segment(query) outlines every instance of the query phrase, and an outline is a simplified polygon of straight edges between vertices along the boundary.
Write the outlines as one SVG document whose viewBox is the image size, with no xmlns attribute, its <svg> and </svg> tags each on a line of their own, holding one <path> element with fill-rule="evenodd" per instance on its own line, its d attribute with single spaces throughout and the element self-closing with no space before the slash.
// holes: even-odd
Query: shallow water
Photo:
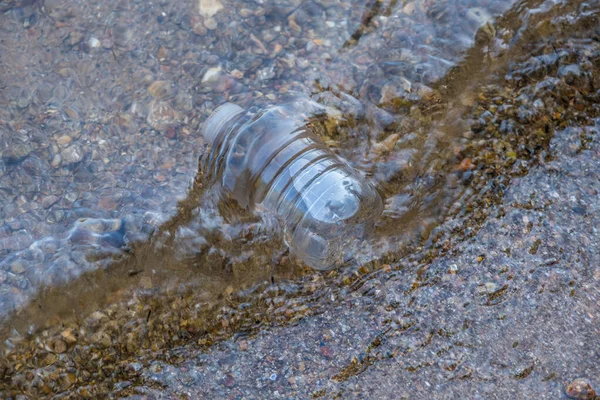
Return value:
<svg viewBox="0 0 600 400">
<path fill-rule="evenodd" d="M 593 22 L 599 12 L 592 2 L 531 1 L 514 4 L 510 1 L 333 2 L 329 1 L 244 3 L 211 2 L 104 2 L 100 5 L 57 1 L 36 2 L 0 1 L 0 205 L 4 223 L 0 229 L 0 317 L 11 365 L 5 372 L 8 393 L 73 393 L 95 377 L 92 372 L 73 378 L 33 350 L 41 342 L 49 354 L 74 355 L 80 347 L 114 357 L 114 348 L 130 357 L 178 358 L 167 350 L 192 343 L 203 347 L 235 334 L 247 334 L 269 323 L 289 323 L 328 307 L 326 298 L 357 292 L 373 296 L 372 272 L 399 268 L 399 260 L 428 258 L 444 249 L 444 238 L 468 237 L 514 174 L 523 174 L 545 149 L 561 117 L 585 125 L 598 98 L 598 49 Z M 319 133 L 326 144 L 380 187 L 386 196 L 386 208 L 371 238 L 356 249 L 354 259 L 338 271 L 326 275 L 313 272 L 286 251 L 277 222 L 250 215 L 232 203 L 220 202 L 197 165 L 205 145 L 197 127 L 220 102 L 231 101 L 250 109 L 299 97 L 311 98 L 327 107 L 327 118 L 319 123 Z M 26 387 L 13 364 L 28 353 L 37 360 L 31 368 L 65 375 L 58 385 Z M 100 392 L 116 389 L 117 375 L 96 386 Z M 572 30 L 562 27 L 563 20 L 575 24 Z M 443 225 L 449 215 L 457 219 Z M 73 362 L 84 365 L 83 356 Z"/>
<path fill-rule="evenodd" d="M 243 255 L 233 254 L 229 244 L 254 230 L 275 237 L 277 228 L 247 223 L 248 216 L 223 215 L 207 197 L 192 203 L 203 183 L 196 164 L 203 148 L 198 126 L 210 110 L 226 99 L 247 107 L 284 101 L 287 96 L 310 96 L 329 107 L 329 118 L 322 131 L 323 138 L 343 157 L 366 173 L 384 189 L 389 200 L 381 230 L 400 224 L 406 228 L 381 237 L 357 258 L 364 262 L 403 247 L 396 242 L 407 240 L 414 231 L 423 236 L 436 221 L 460 187 L 448 190 L 445 176 L 436 176 L 444 164 L 461 161 L 445 147 L 451 142 L 456 154 L 463 144 L 454 126 L 432 128 L 431 115 L 422 116 L 420 109 L 435 107 L 437 92 L 429 86 L 455 65 L 474 42 L 476 30 L 508 7 L 511 2 L 409 3 L 309 3 L 237 4 L 238 13 L 213 2 L 218 12 L 194 2 L 149 4 L 138 2 L 109 2 L 97 7 L 83 2 L 6 2 L 2 26 L 2 192 L 3 218 L 1 246 L 3 275 L 0 316 L 6 316 L 26 304 L 44 287 L 67 284 L 85 272 L 99 270 L 168 225 L 173 256 L 182 259 L 218 253 L 226 265 L 262 256 L 255 248 Z M 263 234 L 259 239 L 280 253 L 283 247 Z M 463 24 L 450 23 L 459 15 Z M 272 261 L 263 257 L 260 268 Z M 182 213 L 192 214 L 186 222 Z"/>
</svg>

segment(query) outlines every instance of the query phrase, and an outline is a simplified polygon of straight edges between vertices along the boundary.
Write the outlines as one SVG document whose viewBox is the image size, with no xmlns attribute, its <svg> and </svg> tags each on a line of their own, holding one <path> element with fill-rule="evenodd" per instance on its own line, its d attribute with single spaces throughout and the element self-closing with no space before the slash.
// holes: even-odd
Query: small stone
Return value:
<svg viewBox="0 0 600 400">
<path fill-rule="evenodd" d="M 160 47 L 158 51 L 157 56 L 158 60 L 161 62 L 166 60 L 168 56 L 168 50 L 164 47 Z"/>
<path fill-rule="evenodd" d="M 76 381 L 76 377 L 74 373 L 70 372 L 71 373 L 66 373 L 61 375 L 60 379 L 61 387 L 62 390 L 66 390 L 72 386 Z"/>
<path fill-rule="evenodd" d="M 86 322 L 85 326 L 89 329 L 95 329 L 100 326 L 101 322 L 105 322 L 108 320 L 108 316 L 100 311 L 96 311 L 90 315 L 86 320 L 85 322 Z"/>
<path fill-rule="evenodd" d="M 467 171 L 471 170 L 475 168 L 475 166 L 470 158 L 466 158 L 461 161 L 462 162 L 458 165 L 457 169 L 461 171 Z"/>
<path fill-rule="evenodd" d="M 212 17 L 220 11 L 224 7 L 219 0 L 199 0 L 199 11 L 200 15 L 208 18 Z"/>
<path fill-rule="evenodd" d="M 218 67 L 214 67 L 207 70 L 204 75 L 201 81 L 203 83 L 214 83 L 218 81 L 220 76 L 221 68 L 219 65 Z"/>
<path fill-rule="evenodd" d="M 242 351 L 246 351 L 248 349 L 248 345 L 247 341 L 243 340 L 239 342 L 239 349 Z"/>
<path fill-rule="evenodd" d="M 319 352 L 325 357 L 329 359 L 333 357 L 333 351 L 330 347 L 326 346 L 322 346 L 319 348 Z"/>
<path fill-rule="evenodd" d="M 244 75 L 245 74 L 241 71 L 237 69 L 236 69 L 232 71 L 231 72 L 231 76 L 237 79 L 241 79 Z"/>
<path fill-rule="evenodd" d="M 114 46 L 114 42 L 113 41 L 110 37 L 107 37 L 102 40 L 102 46 L 106 49 L 110 49 Z"/>
<path fill-rule="evenodd" d="M 217 21 L 213 18 L 207 18 L 204 22 L 204 26 L 209 30 L 215 30 L 218 26 Z"/>
<path fill-rule="evenodd" d="M 235 384 L 235 380 L 232 374 L 227 374 L 224 379 L 223 381 L 223 385 L 227 387 L 233 387 Z"/>
<path fill-rule="evenodd" d="M 11 272 L 17 274 L 21 274 L 26 271 L 27 267 L 26 263 L 22 260 L 18 260 L 14 262 L 13 262 L 10 267 Z"/>
<path fill-rule="evenodd" d="M 78 146 L 74 145 L 73 145 L 61 151 L 61 156 L 63 161 L 68 164 L 73 164 L 79 162 L 83 159 L 83 152 Z"/>
<path fill-rule="evenodd" d="M 77 339 L 74 334 L 72 328 L 69 328 L 61 332 L 61 337 L 69 344 L 73 344 L 77 342 Z"/>
<path fill-rule="evenodd" d="M 587 379 L 579 378 L 568 384 L 566 390 L 566 394 L 569 398 L 573 399 L 584 400 L 591 400 L 596 398 L 596 393 Z"/>
<path fill-rule="evenodd" d="M 88 41 L 88 45 L 92 48 L 99 48 L 101 45 L 101 41 L 94 37 L 91 37 Z"/>
<path fill-rule="evenodd" d="M 147 119 L 148 122 L 155 130 L 163 132 L 174 126 L 180 122 L 181 116 L 169 103 L 155 100 L 148 105 L 149 113 Z"/>
<path fill-rule="evenodd" d="M 44 209 L 48 209 L 49 208 L 53 205 L 59 201 L 59 197 L 58 197 L 54 195 L 49 195 L 42 198 L 41 203 L 41 204 Z"/>
<path fill-rule="evenodd" d="M 99 346 L 105 347 L 105 348 L 110 346 L 112 342 L 112 341 L 109 335 L 105 332 L 99 331 L 92 335 L 91 339 L 93 343 Z"/>
<path fill-rule="evenodd" d="M 412 2 L 403 7 L 402 11 L 407 15 L 409 15 L 409 16 L 413 14 L 415 10 L 415 6 L 414 2 Z"/>
<path fill-rule="evenodd" d="M 50 347 L 52 352 L 59 354 L 66 352 L 68 347 L 66 342 L 65 341 L 60 339 L 55 339 L 57 340 L 52 341 Z"/>
<path fill-rule="evenodd" d="M 48 353 L 44 359 L 43 358 L 42 363 L 44 366 L 48 366 L 51 365 L 55 363 L 57 359 L 57 357 L 56 355 L 52 353 Z"/>
<path fill-rule="evenodd" d="M 244 18 L 247 18 L 253 15 L 254 13 L 252 9 L 247 8 L 243 8 L 239 10 L 239 15 Z"/>
<path fill-rule="evenodd" d="M 57 139 L 57 144 L 62 147 L 63 146 L 65 146 L 72 141 L 72 139 L 71 137 L 67 135 L 63 135 Z"/>
<path fill-rule="evenodd" d="M 484 284 L 485 288 L 485 289 L 488 294 L 492 294 L 496 292 L 498 288 L 498 286 L 494 283 L 492 282 L 488 282 Z"/>
<path fill-rule="evenodd" d="M 207 31 L 203 23 L 199 21 L 193 24 L 192 31 L 196 34 L 201 36 L 205 34 L 206 34 Z"/>
<path fill-rule="evenodd" d="M 76 32 L 78 31 L 74 32 L 71 32 L 66 40 L 66 43 L 71 46 L 75 45 L 80 42 L 83 38 L 83 34 L 80 32 Z"/>
<path fill-rule="evenodd" d="M 60 154 L 55 154 L 51 162 L 51 166 L 55 168 L 59 166 L 62 160 L 62 158 Z"/>
<path fill-rule="evenodd" d="M 148 88 L 148 92 L 155 98 L 160 99 L 166 99 L 172 97 L 175 93 L 174 89 L 170 82 L 166 81 L 156 81 Z"/>
</svg>

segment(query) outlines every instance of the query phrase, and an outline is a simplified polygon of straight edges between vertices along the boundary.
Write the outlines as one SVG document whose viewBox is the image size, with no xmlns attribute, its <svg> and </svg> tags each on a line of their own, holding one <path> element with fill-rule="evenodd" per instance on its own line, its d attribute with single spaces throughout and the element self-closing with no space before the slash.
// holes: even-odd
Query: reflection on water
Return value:
<svg viewBox="0 0 600 400">
<path fill-rule="evenodd" d="M 34 368 L 45 371 L 32 386 L 15 368 L 5 373 L 13 388 L 28 387 L 31 393 L 57 393 L 98 380 L 98 392 L 114 389 L 110 378 L 101 383 L 97 372 L 87 368 L 86 357 L 98 357 L 102 348 L 112 355 L 151 352 L 194 341 L 202 347 L 233 333 L 250 332 L 266 321 L 287 323 L 300 319 L 332 292 L 354 290 L 370 295 L 372 281 L 359 278 L 383 266 L 384 271 L 421 246 L 433 249 L 452 228 L 435 229 L 449 213 L 484 218 L 471 205 L 491 200 L 498 185 L 485 185 L 485 180 L 517 169 L 547 143 L 550 132 L 529 136 L 530 127 L 542 128 L 540 105 L 498 87 L 507 69 L 510 88 L 529 87 L 546 76 L 558 61 L 549 54 L 509 69 L 508 61 L 522 61 L 528 45 L 558 32 L 555 25 L 535 20 L 537 14 L 565 18 L 580 6 L 559 8 L 561 2 L 523 2 L 510 9 L 512 1 L 465 0 L 447 1 L 281 1 L 232 3 L 224 1 L 165 2 L 109 1 L 101 3 L 56 1 L 0 1 L 0 213 L 0 318 L 11 363 L 30 351 Z M 342 270 L 323 276 L 309 269 L 285 250 L 277 224 L 267 216 L 249 216 L 233 204 L 221 204 L 197 166 L 204 144 L 197 127 L 216 106 L 227 100 L 250 109 L 280 102 L 294 92 L 325 105 L 328 113 L 318 132 L 326 144 L 383 188 L 388 202 L 374 236 Z M 574 62 L 558 70 L 555 93 L 558 100 L 568 95 L 586 67 Z M 69 354 L 75 348 L 82 352 L 74 362 L 81 367 L 77 376 L 55 364 L 58 355 Z M 40 326 L 52 326 L 51 339 L 22 340 Z M 105 376 L 125 376 L 132 371 L 116 371 L 116 360 L 105 360 Z M 54 374 L 61 374 L 50 387 L 46 382 Z M 43 342 L 43 352 L 37 353 L 35 340 Z M 496 140 L 503 133 L 511 140 Z"/>
</svg>

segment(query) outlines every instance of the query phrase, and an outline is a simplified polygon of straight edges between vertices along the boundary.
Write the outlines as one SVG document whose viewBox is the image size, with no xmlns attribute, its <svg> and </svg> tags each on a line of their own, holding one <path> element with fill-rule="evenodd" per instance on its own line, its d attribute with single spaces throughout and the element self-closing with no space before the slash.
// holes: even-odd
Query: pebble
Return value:
<svg viewBox="0 0 600 400">
<path fill-rule="evenodd" d="M 11 272 L 17 274 L 21 274 L 27 270 L 27 266 L 24 260 L 19 260 L 12 263 L 10 268 Z"/>
<path fill-rule="evenodd" d="M 154 100 L 148 105 L 149 111 L 147 121 L 152 127 L 158 131 L 164 132 L 175 125 L 180 122 L 181 115 L 167 102 Z"/>
<path fill-rule="evenodd" d="M 208 18 L 204 21 L 204 25 L 206 29 L 211 30 L 215 30 L 218 26 L 217 21 L 213 18 Z"/>
<path fill-rule="evenodd" d="M 99 48 L 101 45 L 101 41 L 94 37 L 91 37 L 88 42 L 88 45 L 92 48 Z"/>
<path fill-rule="evenodd" d="M 48 209 L 49 208 L 53 205 L 59 201 L 59 197 L 58 197 L 54 195 L 47 195 L 49 196 L 44 196 L 41 201 L 41 204 L 44 209 Z"/>
<path fill-rule="evenodd" d="M 83 151 L 78 147 L 79 146 L 73 145 L 69 147 L 64 149 L 61 153 L 62 160 L 67 164 L 71 164 L 79 162 L 83 159 Z"/>
<path fill-rule="evenodd" d="M 224 7 L 219 0 L 199 0 L 199 11 L 200 15 L 208 18 L 212 17 L 220 11 Z"/>
<path fill-rule="evenodd" d="M 152 83 L 148 89 L 148 92 L 155 98 L 163 100 L 174 96 L 175 92 L 172 84 L 167 81 L 159 80 Z"/>
<path fill-rule="evenodd" d="M 579 378 L 568 384 L 566 390 L 566 394 L 569 398 L 573 399 L 582 400 L 592 400 L 596 398 L 596 393 L 587 379 Z"/>
<path fill-rule="evenodd" d="M 198 21 L 197 22 L 193 24 L 192 29 L 193 32 L 197 35 L 201 36 L 205 34 L 206 34 L 207 31 L 203 23 L 204 22 Z"/>
<path fill-rule="evenodd" d="M 66 41 L 67 44 L 71 46 L 73 46 L 80 42 L 83 38 L 83 34 L 80 32 L 75 31 L 70 33 Z"/>
<path fill-rule="evenodd" d="M 55 154 L 51 162 L 51 166 L 55 168 L 59 166 L 61 164 L 62 158 L 60 154 Z"/>
<path fill-rule="evenodd" d="M 77 339 L 74 334 L 72 328 L 69 328 L 61 332 L 61 337 L 69 344 L 73 344 L 77 342 Z"/>
<path fill-rule="evenodd" d="M 498 287 L 494 282 L 487 282 L 483 285 L 485 286 L 485 290 L 488 294 L 492 294 L 497 291 Z"/>
<path fill-rule="evenodd" d="M 71 142 L 72 140 L 72 138 L 71 137 L 67 135 L 62 135 L 64 136 L 60 136 L 57 140 L 57 144 L 60 146 L 65 146 Z"/>
<path fill-rule="evenodd" d="M 411 15 L 413 14 L 415 10 L 415 5 L 413 1 L 405 6 L 404 7 L 402 11 L 407 15 Z"/>
<path fill-rule="evenodd" d="M 214 67 L 207 70 L 204 75 L 201 81 L 203 83 L 213 83 L 218 81 L 220 75 L 221 69 L 220 65 L 219 67 Z"/>
<path fill-rule="evenodd" d="M 245 74 L 241 71 L 237 69 L 233 69 L 235 70 L 231 71 L 231 76 L 237 79 L 241 79 L 244 75 Z"/>
<path fill-rule="evenodd" d="M 61 339 L 56 339 L 51 342 L 50 347 L 53 352 L 57 354 L 61 354 L 65 352 L 66 352 L 68 347 L 66 342 Z"/>
</svg>

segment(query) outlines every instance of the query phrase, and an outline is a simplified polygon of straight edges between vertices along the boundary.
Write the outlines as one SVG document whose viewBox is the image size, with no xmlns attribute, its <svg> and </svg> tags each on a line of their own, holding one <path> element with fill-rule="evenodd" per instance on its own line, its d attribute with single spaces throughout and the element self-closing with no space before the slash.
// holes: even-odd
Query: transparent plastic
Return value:
<svg viewBox="0 0 600 400">
<path fill-rule="evenodd" d="M 383 201 L 378 191 L 357 171 L 323 145 L 313 131 L 314 127 L 306 115 L 297 111 L 293 106 L 273 106 L 252 114 L 231 103 L 226 103 L 217 108 L 204 124 L 203 135 L 210 148 L 204 157 L 203 164 L 208 175 L 220 180 L 222 188 L 242 207 L 250 211 L 260 209 L 274 213 L 282 223 L 285 241 L 291 251 L 307 264 L 317 269 L 326 270 L 337 266 L 350 256 L 346 250 L 352 242 L 359 240 L 370 230 L 383 209 Z"/>
</svg>

